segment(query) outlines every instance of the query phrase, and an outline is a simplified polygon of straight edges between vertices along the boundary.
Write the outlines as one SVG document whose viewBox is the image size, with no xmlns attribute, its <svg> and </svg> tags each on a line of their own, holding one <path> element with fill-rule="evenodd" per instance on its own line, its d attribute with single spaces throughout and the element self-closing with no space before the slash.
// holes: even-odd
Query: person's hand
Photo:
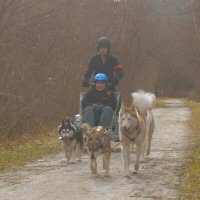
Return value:
<svg viewBox="0 0 200 200">
<path fill-rule="evenodd" d="M 85 78 L 82 82 L 82 86 L 85 87 L 89 87 L 90 85 L 89 81 L 86 79 Z"/>
<path fill-rule="evenodd" d="M 94 103 L 96 104 L 93 104 L 93 109 L 98 112 L 102 111 L 103 107 L 104 107 L 103 104 L 98 103 Z"/>
</svg>

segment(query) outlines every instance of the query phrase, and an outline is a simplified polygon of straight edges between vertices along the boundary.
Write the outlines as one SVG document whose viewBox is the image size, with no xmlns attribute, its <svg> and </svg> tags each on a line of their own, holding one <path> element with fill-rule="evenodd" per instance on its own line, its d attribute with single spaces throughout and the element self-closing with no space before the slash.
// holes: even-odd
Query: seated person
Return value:
<svg viewBox="0 0 200 200">
<path fill-rule="evenodd" d="M 117 100 L 115 94 L 111 91 L 107 89 L 107 83 L 108 79 L 107 75 L 100 73 L 95 75 L 94 80 L 94 88 L 91 89 L 84 97 L 82 101 L 83 117 L 83 122 L 89 123 L 88 124 L 92 127 L 98 126 L 102 126 L 107 129 L 110 125 L 113 116 L 113 112 L 115 109 L 117 105 Z"/>
</svg>

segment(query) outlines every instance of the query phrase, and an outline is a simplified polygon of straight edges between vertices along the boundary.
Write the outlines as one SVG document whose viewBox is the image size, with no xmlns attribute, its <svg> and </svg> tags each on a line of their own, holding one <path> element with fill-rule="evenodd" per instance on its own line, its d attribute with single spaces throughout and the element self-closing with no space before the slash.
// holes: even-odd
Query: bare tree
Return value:
<svg viewBox="0 0 200 200">
<path fill-rule="evenodd" d="M 118 1 L 110 0 L 79 0 L 75 1 L 67 0 L 0 0 L 0 110 L 1 114 L 0 121 L 1 128 L 0 133 L 1 137 L 12 137 L 23 132 L 37 131 L 44 123 L 53 128 L 66 115 L 73 115 L 79 111 L 79 93 L 84 90 L 81 86 L 81 81 L 85 69 L 92 54 L 96 52 L 96 42 L 99 37 L 106 36 L 110 38 L 112 45 L 112 53 L 116 54 L 124 66 L 125 75 L 120 84 L 119 88 L 123 93 L 124 98 L 129 93 L 139 88 L 153 91 L 156 89 L 159 94 L 175 96 L 195 96 L 199 98 L 199 89 L 200 84 L 198 76 L 200 59 L 199 38 L 199 15 L 200 5 L 197 0 L 158 1 L 154 0 L 122 0 Z"/>
</svg>

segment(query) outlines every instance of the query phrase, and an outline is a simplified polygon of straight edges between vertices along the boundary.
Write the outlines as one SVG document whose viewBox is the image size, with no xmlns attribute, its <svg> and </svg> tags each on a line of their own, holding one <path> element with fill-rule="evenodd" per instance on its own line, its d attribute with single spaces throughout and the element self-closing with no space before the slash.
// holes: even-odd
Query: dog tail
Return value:
<svg viewBox="0 0 200 200">
<path fill-rule="evenodd" d="M 143 91 L 143 90 L 139 90 L 137 91 L 133 93 L 132 92 L 132 96 L 133 102 L 136 107 L 142 116 L 145 117 L 147 115 L 147 111 L 153 107 L 156 102 L 156 96 L 152 93 L 148 93 Z"/>
</svg>

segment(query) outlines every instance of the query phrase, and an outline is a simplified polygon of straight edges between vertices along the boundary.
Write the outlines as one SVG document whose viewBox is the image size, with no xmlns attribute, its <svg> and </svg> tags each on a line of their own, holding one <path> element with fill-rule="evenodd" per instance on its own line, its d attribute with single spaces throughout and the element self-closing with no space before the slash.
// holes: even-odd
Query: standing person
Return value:
<svg viewBox="0 0 200 200">
<path fill-rule="evenodd" d="M 109 128 L 110 124 L 111 123 L 114 111 L 116 109 L 117 101 L 115 94 L 111 91 L 107 89 L 107 84 L 108 78 L 105 74 L 99 73 L 95 75 L 94 80 L 95 87 L 92 88 L 84 97 L 82 101 L 83 117 L 83 122 L 89 123 L 88 124 L 92 127 L 98 126 L 102 126 L 105 128 Z"/>
<path fill-rule="evenodd" d="M 89 84 L 89 80 L 91 77 L 93 73 L 93 77 L 94 76 L 99 73 L 102 73 L 107 75 L 108 79 L 108 85 L 110 90 L 115 91 L 116 91 L 115 87 L 123 76 L 123 74 L 122 65 L 120 65 L 118 59 L 110 53 L 111 47 L 109 39 L 105 37 L 101 37 L 98 41 L 97 46 L 98 54 L 94 55 L 91 59 L 85 72 L 84 77 L 82 84 L 83 87 L 89 87 L 90 83 Z"/>
</svg>

